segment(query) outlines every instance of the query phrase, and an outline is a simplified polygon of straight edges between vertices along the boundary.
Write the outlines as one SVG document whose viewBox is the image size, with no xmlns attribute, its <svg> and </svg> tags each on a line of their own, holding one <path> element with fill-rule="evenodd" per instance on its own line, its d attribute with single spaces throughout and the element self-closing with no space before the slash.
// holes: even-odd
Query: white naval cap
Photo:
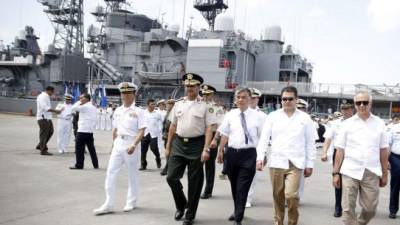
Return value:
<svg viewBox="0 0 400 225">
<path fill-rule="evenodd" d="M 64 97 L 65 100 L 70 100 L 74 97 L 70 94 L 65 94 Z"/>
<path fill-rule="evenodd" d="M 120 91 L 122 93 L 129 92 L 133 92 L 137 90 L 137 86 L 134 83 L 130 82 L 123 82 L 118 85 L 119 92 Z"/>
<path fill-rule="evenodd" d="M 160 103 L 165 103 L 165 99 L 159 99 L 161 100 L 157 101 L 157 105 L 162 104 Z"/>
<path fill-rule="evenodd" d="M 301 98 L 297 99 L 297 100 L 296 104 L 297 108 L 308 108 L 308 102 L 303 99 L 299 99 Z"/>
<path fill-rule="evenodd" d="M 261 91 L 255 88 L 250 88 L 251 93 L 251 97 L 253 98 L 257 97 L 261 97 L 262 94 Z"/>
</svg>

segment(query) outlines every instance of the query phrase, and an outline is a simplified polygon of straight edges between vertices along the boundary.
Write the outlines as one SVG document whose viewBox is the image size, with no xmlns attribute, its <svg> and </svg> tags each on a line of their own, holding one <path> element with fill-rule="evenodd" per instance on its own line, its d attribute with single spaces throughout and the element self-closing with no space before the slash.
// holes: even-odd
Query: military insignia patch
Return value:
<svg viewBox="0 0 400 225">
<path fill-rule="evenodd" d="M 214 109 L 213 108 L 209 108 L 209 112 L 212 113 L 214 112 Z"/>
<path fill-rule="evenodd" d="M 137 114 L 135 113 L 130 113 L 129 116 L 135 118 L 137 117 Z"/>
</svg>

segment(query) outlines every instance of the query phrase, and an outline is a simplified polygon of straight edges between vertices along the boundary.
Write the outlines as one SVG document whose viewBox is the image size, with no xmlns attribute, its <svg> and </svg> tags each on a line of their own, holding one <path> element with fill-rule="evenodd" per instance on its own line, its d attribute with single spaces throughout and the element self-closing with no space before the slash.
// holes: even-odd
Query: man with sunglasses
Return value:
<svg viewBox="0 0 400 225">
<path fill-rule="evenodd" d="M 338 189 L 342 183 L 343 197 L 342 195 L 343 215 L 343 221 L 345 225 L 366 225 L 375 216 L 379 198 L 379 187 L 385 187 L 388 181 L 388 148 L 389 146 L 384 121 L 371 113 L 372 101 L 372 97 L 367 91 L 363 91 L 356 94 L 354 98 L 354 102 L 357 113 L 353 116 L 342 123 L 340 130 L 334 144 L 336 149 L 336 153 L 333 172 L 333 185 Z M 358 194 L 361 208 L 361 213 L 356 217 L 355 209 Z"/>
<path fill-rule="evenodd" d="M 297 90 L 294 86 L 287 86 L 282 89 L 281 94 L 282 104 L 283 108 L 269 114 L 264 124 L 257 150 L 257 169 L 262 171 L 264 162 L 264 155 L 267 153 L 267 158 L 273 192 L 274 220 L 276 225 L 283 225 L 285 210 L 285 202 L 287 202 L 288 214 L 288 225 L 297 225 L 299 216 L 298 208 L 299 202 L 299 195 L 298 195 L 301 176 L 309 177 L 312 173 L 316 156 L 315 139 L 315 128 L 311 119 L 307 113 L 301 111 L 296 108 L 296 101 L 298 97 Z M 268 153 L 267 152 L 269 142 L 271 143 L 271 147 Z"/>
<path fill-rule="evenodd" d="M 165 153 L 168 163 L 167 181 L 171 189 L 176 207 L 175 220 L 180 220 L 185 214 L 185 219 L 182 225 L 192 225 L 195 218 L 198 205 L 204 180 L 203 163 L 209 159 L 210 155 L 210 144 L 212 137 L 212 125 L 216 123 L 215 117 L 212 108 L 208 107 L 206 103 L 199 98 L 200 85 L 203 83 L 203 78 L 197 74 L 191 73 L 186 73 L 182 79 L 185 86 L 186 96 L 181 100 L 177 102 L 171 112 L 171 121 Z M 187 199 L 183 191 L 183 187 L 180 181 L 184 174 L 186 167 L 188 168 L 188 196 Z"/>
</svg>

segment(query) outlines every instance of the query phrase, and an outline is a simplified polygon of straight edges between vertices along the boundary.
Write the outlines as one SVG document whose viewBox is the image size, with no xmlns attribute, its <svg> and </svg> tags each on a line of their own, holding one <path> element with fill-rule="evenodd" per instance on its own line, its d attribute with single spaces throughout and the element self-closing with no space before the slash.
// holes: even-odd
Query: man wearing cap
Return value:
<svg viewBox="0 0 400 225">
<path fill-rule="evenodd" d="M 114 208 L 114 202 L 116 179 L 119 172 L 124 164 L 127 166 L 129 185 L 126 203 L 123 211 L 127 212 L 132 210 L 137 206 L 139 183 L 138 165 L 141 153 L 141 149 L 140 140 L 142 139 L 146 125 L 144 111 L 141 109 L 135 106 L 135 95 L 137 88 L 135 84 L 127 82 L 123 82 L 118 85 L 121 94 L 121 98 L 123 105 L 117 108 L 114 113 L 113 122 L 113 128 L 112 132 L 113 138 L 113 147 L 109 161 L 105 183 L 106 199 L 105 203 L 99 208 L 94 210 L 94 215 L 99 215 L 113 212 Z"/>
<path fill-rule="evenodd" d="M 147 166 L 147 161 L 146 157 L 149 147 L 149 146 L 155 157 L 157 168 L 161 168 L 161 163 L 160 154 L 158 146 L 158 140 L 161 133 L 162 117 L 159 113 L 155 111 L 155 101 L 152 99 L 148 99 L 147 104 L 147 110 L 145 110 L 145 118 L 147 127 L 146 127 L 143 139 L 141 141 L 141 168 L 138 170 L 146 170 Z"/>
<path fill-rule="evenodd" d="M 167 143 L 168 135 L 169 128 L 171 123 L 170 118 L 170 114 L 175 103 L 175 101 L 174 99 L 170 99 L 167 101 L 167 105 L 166 109 L 167 112 L 164 118 L 163 123 L 162 137 L 164 144 L 164 149 Z M 160 173 L 161 176 L 163 176 L 167 175 L 168 167 L 168 158 L 166 158 L 166 163 L 164 168 L 163 169 Z"/>
<path fill-rule="evenodd" d="M 192 225 L 195 218 L 204 179 L 203 167 L 203 163 L 209 159 L 210 150 L 209 147 L 212 137 L 212 125 L 215 124 L 215 118 L 211 108 L 203 101 L 201 101 L 198 95 L 203 80 L 198 74 L 188 73 L 183 76 L 183 82 L 185 86 L 186 96 L 181 100 L 176 103 L 171 113 L 171 121 L 165 153 L 167 158 L 169 157 L 168 168 L 167 181 L 171 189 L 174 199 L 176 208 L 175 219 L 179 220 L 185 215 L 184 225 Z M 185 196 L 180 179 L 183 177 L 186 166 L 188 169 L 188 197 Z"/>
<path fill-rule="evenodd" d="M 39 139 L 40 139 L 39 143 L 36 147 L 36 149 L 41 151 L 41 155 L 45 155 L 48 156 L 52 155 L 48 150 L 47 144 L 53 134 L 54 130 L 52 122 L 52 114 L 53 112 L 58 114 L 61 113 L 61 110 L 53 109 L 51 107 L 51 103 L 50 98 L 54 93 L 54 87 L 48 86 L 45 91 L 38 95 L 37 100 L 37 111 L 36 115 L 38 124 L 40 129 Z"/>
<path fill-rule="evenodd" d="M 335 160 L 336 150 L 334 147 L 334 143 L 341 125 L 343 121 L 353 116 L 352 104 L 346 101 L 342 103 L 340 107 L 341 109 L 342 118 L 339 118 L 331 123 L 331 126 L 327 130 L 324 135 L 325 140 L 323 146 L 323 153 L 320 159 L 324 162 L 328 161 L 333 164 Z M 337 188 L 335 188 L 335 206 L 334 217 L 342 217 L 342 189 L 341 185 Z"/>
<path fill-rule="evenodd" d="M 390 192 L 389 213 L 389 218 L 394 219 L 397 217 L 397 213 L 399 209 L 399 203 L 400 181 L 400 114 L 395 114 L 392 119 L 392 124 L 388 128 L 388 132 L 390 148 L 390 154 L 389 158 L 391 178 L 390 183 Z"/>
<path fill-rule="evenodd" d="M 203 193 L 201 196 L 202 199 L 207 199 L 211 197 L 212 197 L 213 187 L 214 187 L 215 173 L 215 162 L 217 155 L 217 147 L 215 146 L 214 148 L 210 147 L 210 157 L 208 161 L 204 163 L 205 165 L 205 185 Z M 216 119 L 217 119 L 217 110 L 221 110 L 217 105 L 214 100 L 214 96 L 216 92 L 216 89 L 210 85 L 202 85 L 201 88 L 201 92 L 203 96 L 203 100 L 207 103 L 207 107 L 209 107 L 210 111 L 210 112 L 214 114 Z M 217 123 L 212 126 L 212 136 L 213 138 L 216 133 L 217 127 Z"/>
<path fill-rule="evenodd" d="M 299 213 L 298 209 L 299 201 L 299 196 L 298 194 L 300 182 L 302 176 L 308 177 L 312 175 L 316 155 L 315 140 L 315 130 L 310 117 L 307 113 L 301 111 L 296 108 L 296 101 L 298 97 L 297 90 L 294 86 L 286 86 L 281 91 L 281 100 L 283 108 L 275 111 L 269 114 L 264 124 L 260 139 L 257 148 L 257 169 L 262 171 L 264 163 L 264 155 L 269 151 L 267 158 L 273 193 L 274 221 L 276 225 L 283 225 L 285 210 L 285 203 L 287 203 L 288 215 L 288 225 L 295 225 L 298 223 Z M 271 147 L 267 148 L 270 142 Z"/>
<path fill-rule="evenodd" d="M 85 145 L 88 148 L 94 169 L 98 169 L 98 160 L 94 144 L 94 140 L 93 133 L 95 129 L 96 125 L 96 115 L 97 111 L 95 106 L 91 102 L 91 96 L 86 93 L 81 95 L 79 99 L 72 107 L 72 112 L 79 112 L 78 131 L 76 139 L 75 151 L 76 157 L 76 162 L 74 166 L 70 167 L 70 169 L 76 169 L 80 170 L 84 168 L 84 159 Z"/>
<path fill-rule="evenodd" d="M 337 150 L 336 152 L 333 173 L 333 185 L 338 189 L 342 183 L 343 197 L 342 195 L 343 215 L 343 221 L 345 225 L 366 225 L 375 216 L 379 198 L 379 187 L 385 187 L 388 180 L 388 149 L 389 145 L 385 128 L 384 121 L 370 112 L 372 104 L 372 97 L 367 91 L 360 91 L 354 97 L 354 102 L 357 113 L 353 116 L 342 123 L 336 139 L 334 145 Z M 361 212 L 357 218 L 355 210 L 358 196 L 361 208 Z"/>
<path fill-rule="evenodd" d="M 259 104 L 259 100 L 262 94 L 261 91 L 255 88 L 250 88 L 251 94 L 250 108 L 256 110 L 256 111 L 258 115 L 257 121 L 262 125 L 265 121 L 267 117 L 267 113 L 266 115 L 263 111 L 262 112 L 258 105 Z M 256 171 L 256 173 L 250 187 L 247 198 L 246 207 L 247 208 L 248 208 L 252 207 L 253 201 L 254 200 L 256 187 L 257 181 L 260 175 L 261 171 Z M 257 134 L 260 135 L 260 134 L 261 133 Z"/>
<path fill-rule="evenodd" d="M 64 95 L 65 101 L 64 103 L 57 104 L 59 105 L 55 108 L 63 111 L 58 115 L 57 132 L 57 144 L 59 153 L 63 154 L 64 153 L 68 151 L 68 147 L 71 133 L 72 129 L 72 95 L 68 94 Z"/>
</svg>

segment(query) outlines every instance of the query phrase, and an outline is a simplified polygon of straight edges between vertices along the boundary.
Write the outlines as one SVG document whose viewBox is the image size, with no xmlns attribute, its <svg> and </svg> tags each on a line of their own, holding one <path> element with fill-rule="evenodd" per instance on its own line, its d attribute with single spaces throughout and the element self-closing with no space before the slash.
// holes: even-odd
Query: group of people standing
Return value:
<svg viewBox="0 0 400 225">
<path fill-rule="evenodd" d="M 167 100 L 165 113 L 156 112 L 156 102 L 149 98 L 146 111 L 135 106 L 137 86 L 133 83 L 125 82 L 118 85 L 121 95 L 122 105 L 116 109 L 113 115 L 112 126 L 113 147 L 108 165 L 105 186 L 106 197 L 104 204 L 93 211 L 97 215 L 114 212 L 114 202 L 116 178 L 124 163 L 128 170 L 129 187 L 124 212 L 132 211 L 137 205 L 139 184 L 138 179 L 139 170 L 147 170 L 146 155 L 149 147 L 155 157 L 157 167 L 161 168 L 160 146 L 164 146 L 167 162 L 160 175 L 165 175 L 175 203 L 175 220 L 183 220 L 183 225 L 190 225 L 194 223 L 200 198 L 207 199 L 212 197 L 215 174 L 215 162 L 223 163 L 225 172 L 229 178 L 233 203 L 232 214 L 226 218 L 236 225 L 241 225 L 243 220 L 246 207 L 251 207 L 258 176 L 267 166 L 272 187 L 273 215 L 275 225 L 283 225 L 287 205 L 289 225 L 299 224 L 299 204 L 302 181 L 313 174 L 316 155 L 316 147 L 315 142 L 318 138 L 316 127 L 310 115 L 300 109 L 297 89 L 290 85 L 281 90 L 281 108 L 267 115 L 257 107 L 261 92 L 253 88 L 237 88 L 234 98 L 235 108 L 226 113 L 223 107 L 214 101 L 215 87 L 205 84 L 201 76 L 193 73 L 187 73 L 182 77 L 186 95 L 178 100 Z M 353 115 L 353 105 L 348 103 L 340 105 L 343 117 L 330 125 L 324 135 L 325 139 L 321 160 L 333 162 L 332 182 L 335 189 L 335 217 L 342 217 L 345 225 L 367 224 L 375 215 L 379 197 L 379 189 L 388 183 L 389 160 L 390 158 L 391 183 L 390 218 L 396 218 L 399 203 L 400 169 L 400 124 L 397 119 L 388 129 L 382 119 L 371 113 L 372 97 L 368 92 L 359 92 L 354 97 L 355 115 Z M 95 108 L 90 102 L 90 96 L 82 95 L 80 101 L 69 107 L 60 107 L 56 109 L 49 107 L 40 107 L 38 98 L 38 117 L 47 120 L 38 122 L 41 129 L 39 148 L 43 154 L 48 154 L 46 146 L 49 131 L 42 132 L 42 128 L 51 127 L 51 112 L 62 114 L 68 110 L 80 112 L 76 154 L 76 165 L 70 169 L 83 169 L 83 146 L 87 145 L 91 156 L 94 168 L 99 168 L 93 144 L 93 137 Z M 188 194 L 184 194 L 181 180 L 187 168 Z M 362 210 L 358 218 L 355 213 L 357 197 Z M 40 97 L 42 103 L 48 98 Z M 91 118 L 87 117 L 91 113 Z"/>
</svg>

